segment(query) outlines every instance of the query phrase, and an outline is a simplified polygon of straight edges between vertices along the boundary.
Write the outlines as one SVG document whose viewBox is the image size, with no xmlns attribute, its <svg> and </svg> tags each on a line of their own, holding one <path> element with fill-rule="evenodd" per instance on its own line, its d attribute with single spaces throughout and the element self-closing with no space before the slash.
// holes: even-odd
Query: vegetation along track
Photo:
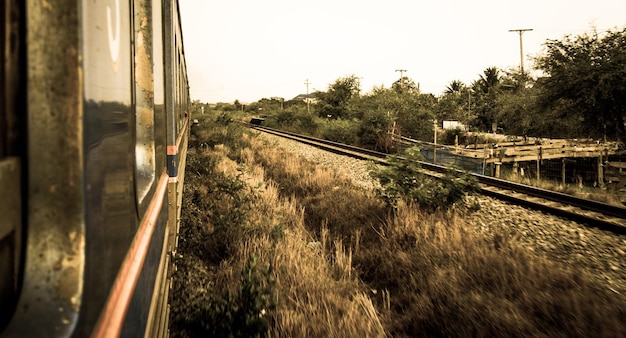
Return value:
<svg viewBox="0 0 626 338">
<path fill-rule="evenodd" d="M 477 174 L 471 174 L 481 182 L 481 193 L 520 205 L 550 213 L 605 230 L 620 234 L 626 234 L 626 208 L 586 199 L 544 189 Z M 298 134 L 250 124 L 252 128 L 307 144 L 338 154 L 349 156 L 360 159 L 371 160 L 383 165 L 387 164 L 385 158 L 388 154 L 335 142 Z M 420 162 L 421 166 L 435 176 L 449 169 L 446 167 L 425 162 Z"/>
</svg>

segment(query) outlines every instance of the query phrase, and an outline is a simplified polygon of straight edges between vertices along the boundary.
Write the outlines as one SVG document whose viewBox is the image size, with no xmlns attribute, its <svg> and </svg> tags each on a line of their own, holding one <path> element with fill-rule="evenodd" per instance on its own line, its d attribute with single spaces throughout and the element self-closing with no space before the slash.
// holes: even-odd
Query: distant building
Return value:
<svg viewBox="0 0 626 338">
<path fill-rule="evenodd" d="M 452 121 L 443 121 L 443 128 L 444 130 L 455 129 L 459 129 L 466 130 L 466 126 L 459 122 L 459 121 L 454 120 Z"/>
<path fill-rule="evenodd" d="M 308 94 L 308 97 L 307 94 L 300 94 L 293 98 L 293 100 L 295 100 L 302 101 L 306 103 L 307 102 L 310 104 L 314 104 L 318 102 L 319 101 L 316 96 L 316 93 L 312 93 Z"/>
</svg>

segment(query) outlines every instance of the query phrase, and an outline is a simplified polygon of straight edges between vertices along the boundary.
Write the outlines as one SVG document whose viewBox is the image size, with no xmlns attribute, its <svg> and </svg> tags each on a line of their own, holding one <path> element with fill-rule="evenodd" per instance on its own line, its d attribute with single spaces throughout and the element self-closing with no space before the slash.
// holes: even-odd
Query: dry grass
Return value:
<svg viewBox="0 0 626 338">
<path fill-rule="evenodd" d="M 183 253 L 189 260 L 177 273 L 191 282 L 177 289 L 174 295 L 186 309 L 173 324 L 173 336 L 202 335 L 203 329 L 187 319 L 203 320 L 207 313 L 191 314 L 189 309 L 202 308 L 216 293 L 241 288 L 242 273 L 250 256 L 256 256 L 260 266 L 271 266 L 271 278 L 259 282 L 259 287 L 271 287 L 275 306 L 257 314 L 267 320 L 267 331 L 257 333 L 286 337 L 477 336 L 626 336 L 626 300 L 621 296 L 609 294 L 582 273 L 527 252 L 518 244 L 504 235 L 483 238 L 467 228 L 462 219 L 450 213 L 440 214 L 425 213 L 415 206 L 400 204 L 396 210 L 388 209 L 369 192 L 351 185 L 342 177 L 330 171 L 266 146 L 256 139 L 245 139 L 250 146 L 242 148 L 215 147 L 214 151 L 201 154 L 216 161 L 215 171 L 245 184 L 245 207 L 233 202 L 242 201 L 212 188 L 211 183 L 202 183 L 185 194 L 200 196 L 197 200 L 225 197 L 227 201 L 213 203 L 216 208 L 240 208 L 244 214 L 229 255 L 202 255 L 195 252 Z M 212 215 L 231 212 L 227 209 L 210 211 L 203 217 L 194 210 L 182 211 L 198 229 L 214 229 Z M 216 230 L 200 237 L 204 246 L 212 245 Z M 226 155 L 238 159 L 238 163 L 228 159 Z M 206 257 L 221 257 L 212 261 Z M 186 208 L 200 208 L 194 204 Z"/>
<path fill-rule="evenodd" d="M 299 159 L 300 164 L 294 164 L 294 159 L 279 151 L 262 148 L 256 152 L 255 159 L 266 168 L 266 176 L 277 182 L 281 192 L 288 196 L 294 196 L 305 209 L 305 222 L 314 235 L 320 233 L 320 222 L 339 238 L 351 240 L 353 267 L 366 284 L 382 318 L 387 333 L 393 336 L 468 336 L 589 335 L 612 336 L 626 334 L 626 326 L 621 322 L 626 313 L 625 298 L 609 294 L 582 273 L 530 253 L 504 234 L 486 238 L 470 231 L 461 218 L 448 214 L 429 214 L 414 206 L 401 205 L 393 212 L 382 208 L 369 193 L 344 184 L 345 180 L 332 173 L 320 174 L 320 168 Z"/>
<path fill-rule="evenodd" d="M 295 203 L 293 198 L 281 198 L 276 184 L 270 183 L 258 192 L 268 212 L 260 216 L 282 215 L 282 219 L 275 219 L 271 221 L 281 223 L 284 232 L 281 240 L 274 243 L 267 241 L 254 241 L 243 246 L 256 253 L 271 252 L 271 257 L 266 257 L 276 269 L 278 304 L 274 315 L 271 336 L 298 337 L 375 337 L 384 336 L 384 330 L 371 300 L 361 291 L 362 287 L 353 272 L 351 249 L 346 249 L 340 240 L 332 240 L 328 229 L 323 229 L 316 239 L 304 228 L 305 211 Z M 309 172 L 306 178 L 301 177 L 305 186 L 317 186 L 318 192 L 326 188 L 324 184 L 333 173 L 320 169 Z M 255 173 L 253 181 L 263 185 L 265 178 L 250 149 L 243 149 L 242 156 L 250 174 Z M 300 168 L 292 157 L 279 162 L 280 153 L 271 150 L 270 156 L 279 163 L 283 164 L 283 168 L 291 175 L 298 175 Z M 252 148 L 264 146 L 252 141 Z M 255 215 L 254 219 L 261 219 Z"/>
<path fill-rule="evenodd" d="M 327 229 L 321 238 L 314 238 L 304 227 L 304 211 L 292 199 L 280 197 L 276 185 L 265 181 L 262 168 L 253 164 L 247 149 L 241 152 L 242 163 L 236 163 L 225 156 L 232 152 L 228 147 L 217 146 L 214 151 L 201 151 L 200 157 L 216 159 L 215 172 L 245 182 L 251 197 L 246 208 L 248 216 L 244 222 L 239 244 L 231 254 L 218 261 L 210 261 L 189 251 L 180 250 L 185 259 L 179 261 L 178 280 L 182 287 L 176 289 L 172 299 L 177 299 L 180 309 L 174 308 L 173 336 L 187 336 L 206 335 L 209 330 L 197 323 L 205 316 L 206 303 L 213 301 L 212 294 L 228 291 L 235 294 L 241 283 L 241 274 L 249 257 L 255 255 L 260 265 L 271 266 L 276 307 L 259 312 L 258 316 L 265 316 L 270 324 L 267 333 L 272 336 L 297 337 L 361 337 L 380 337 L 386 335 L 372 301 L 362 292 L 363 288 L 353 271 L 350 250 L 345 248 L 341 241 L 333 241 Z M 214 207 L 222 210 L 237 207 L 227 200 L 214 203 Z M 212 191 L 203 184 L 195 185 L 195 191 Z M 181 241 L 191 241 L 197 234 L 187 234 Z M 215 232 L 214 227 L 206 222 L 201 226 Z M 196 313 L 190 313 L 190 308 L 197 309 Z M 201 198 L 212 198 L 208 194 Z M 198 155 L 190 151 L 190 156 Z M 206 245 L 213 244 L 207 240 Z"/>
<path fill-rule="evenodd" d="M 362 270 L 362 279 L 373 287 L 390 291 L 391 308 L 386 327 L 394 336 L 428 336 L 433 335 L 456 336 L 500 336 L 575 335 L 618 336 L 624 334 L 625 328 L 621 320 L 626 312 L 624 298 L 616 299 L 586 277 L 584 273 L 570 269 L 529 253 L 512 240 L 499 236 L 489 239 L 478 236 L 467 228 L 461 219 L 425 214 L 411 206 L 401 205 L 395 217 L 388 221 L 379 243 L 355 260 L 361 266 L 370 268 Z M 383 298 L 377 301 L 383 305 Z"/>
</svg>

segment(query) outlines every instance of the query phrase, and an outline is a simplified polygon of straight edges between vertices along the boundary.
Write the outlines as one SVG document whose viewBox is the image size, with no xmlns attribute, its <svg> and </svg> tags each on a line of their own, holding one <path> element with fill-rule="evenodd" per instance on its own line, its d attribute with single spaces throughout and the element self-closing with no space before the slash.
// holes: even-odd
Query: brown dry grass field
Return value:
<svg viewBox="0 0 626 338">
<path fill-rule="evenodd" d="M 608 291 L 588 278 L 585 274 L 529 251 L 505 235 L 482 237 L 466 225 L 460 213 L 422 211 L 419 206 L 400 203 L 397 208 L 386 207 L 376 196 L 330 170 L 308 162 L 265 143 L 232 124 L 220 124 L 207 119 L 192 134 L 187 163 L 182 222 L 171 301 L 170 331 L 173 337 L 221 336 L 226 337 L 262 336 L 285 337 L 545 336 L 626 336 L 626 298 Z"/>
</svg>

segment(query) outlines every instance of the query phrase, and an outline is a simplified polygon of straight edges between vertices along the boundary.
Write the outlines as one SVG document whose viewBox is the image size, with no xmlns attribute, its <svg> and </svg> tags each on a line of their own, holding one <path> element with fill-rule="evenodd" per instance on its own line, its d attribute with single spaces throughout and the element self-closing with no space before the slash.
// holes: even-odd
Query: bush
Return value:
<svg viewBox="0 0 626 338">
<path fill-rule="evenodd" d="M 264 120 L 264 125 L 273 128 L 275 128 L 303 134 L 315 135 L 318 128 L 317 119 L 312 115 L 296 107 L 297 108 L 283 110 L 273 113 Z"/>
<path fill-rule="evenodd" d="M 437 179 L 426 175 L 419 162 L 423 160 L 419 147 L 413 147 L 405 150 L 403 159 L 396 156 L 388 156 L 389 166 L 381 168 L 373 168 L 371 175 L 380 182 L 381 187 L 377 189 L 378 196 L 389 205 L 396 206 L 399 200 L 403 200 L 409 203 L 417 203 L 423 208 L 429 210 L 446 209 L 458 204 L 463 205 L 468 194 L 478 191 L 478 181 L 468 173 L 458 174 L 456 170 L 450 168 L 443 177 Z"/>
<path fill-rule="evenodd" d="M 443 144 L 449 145 L 453 145 L 457 142 L 456 138 L 458 137 L 458 140 L 459 144 L 462 144 L 464 131 L 460 128 L 454 128 L 456 129 L 452 129 L 444 130 L 444 131 L 439 139 L 439 141 Z"/>
<path fill-rule="evenodd" d="M 190 132 L 189 145 L 189 149 L 204 149 L 208 148 L 213 149 L 218 145 L 228 145 L 230 150 L 229 157 L 232 158 L 236 157 L 240 149 L 249 146 L 249 139 L 243 135 L 246 130 L 245 126 L 239 123 L 233 123 L 234 119 L 232 115 L 223 113 L 214 117 L 210 115 L 199 116 L 199 125 L 193 125 Z"/>
<path fill-rule="evenodd" d="M 359 144 L 364 147 L 375 150 L 389 153 L 393 151 L 394 149 L 393 141 L 389 132 L 390 127 L 393 122 L 393 118 L 387 112 L 377 111 L 373 111 L 369 112 L 366 112 L 359 124 L 358 137 L 359 135 Z"/>
<path fill-rule="evenodd" d="M 254 253 L 250 253 L 239 274 L 223 269 L 225 262 L 233 262 L 238 258 L 243 238 L 250 238 L 255 231 L 248 226 L 253 201 L 257 199 L 256 192 L 239 176 L 232 176 L 218 169 L 219 159 L 213 153 L 200 149 L 190 149 L 188 153 L 181 219 L 180 238 L 174 262 L 177 268 L 173 274 L 174 281 L 170 299 L 171 309 L 170 318 L 172 336 L 251 337 L 268 335 L 270 313 L 276 307 L 276 292 L 272 266 L 257 258 Z M 227 132 L 206 134 L 219 135 L 232 141 L 229 124 Z M 232 278 L 237 285 L 228 284 Z"/>
<path fill-rule="evenodd" d="M 357 126 L 354 122 L 347 120 L 338 119 L 336 120 L 326 120 L 322 127 L 320 132 L 322 138 L 332 141 L 344 143 L 349 144 L 354 144 L 357 139 Z"/>
<path fill-rule="evenodd" d="M 217 337 L 255 337 L 268 336 L 269 324 L 268 319 L 268 312 L 276 307 L 276 298 L 275 281 L 272 275 L 272 269 L 270 265 L 258 267 L 256 255 L 251 254 L 242 272 L 238 291 L 222 290 L 210 295 L 201 305 L 201 309 L 193 320 L 188 323 L 195 328 L 194 333 L 204 336 Z"/>
</svg>

